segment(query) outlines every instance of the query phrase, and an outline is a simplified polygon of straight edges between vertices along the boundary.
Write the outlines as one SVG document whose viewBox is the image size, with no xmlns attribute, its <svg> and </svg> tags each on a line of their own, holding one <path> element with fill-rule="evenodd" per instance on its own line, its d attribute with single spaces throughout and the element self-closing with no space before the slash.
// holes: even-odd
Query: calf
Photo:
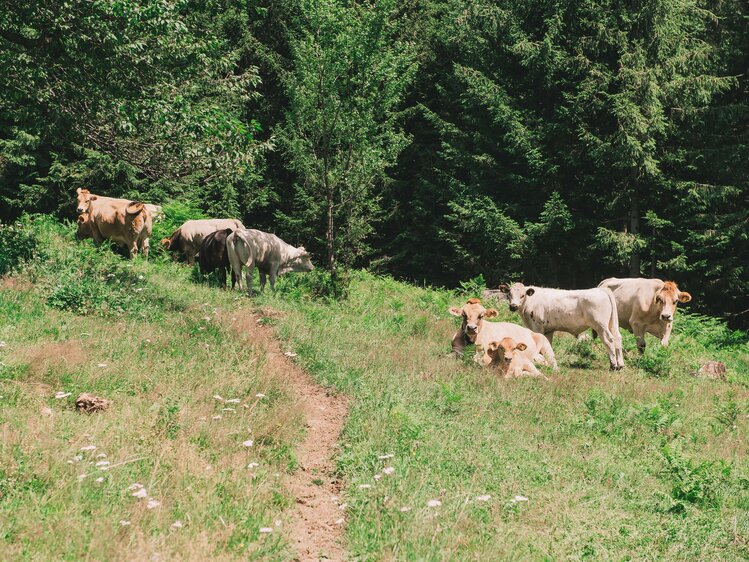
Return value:
<svg viewBox="0 0 749 562">
<path fill-rule="evenodd" d="M 499 341 L 490 342 L 486 348 L 481 348 L 478 353 L 480 356 L 479 362 L 485 365 L 493 365 L 499 368 L 504 375 L 505 378 L 522 376 L 526 371 L 529 375 L 546 378 L 536 367 L 531 358 L 525 353 L 528 348 L 523 342 L 516 342 L 512 337 L 506 337 Z"/>
<path fill-rule="evenodd" d="M 226 289 L 226 274 L 231 271 L 226 245 L 226 239 L 233 229 L 228 229 L 218 230 L 209 234 L 203 238 L 198 255 L 198 260 L 201 272 L 205 275 L 217 270 L 219 273 L 219 283 L 222 289 Z M 236 282 L 236 278 L 232 272 L 232 290 L 235 286 Z"/>
<path fill-rule="evenodd" d="M 552 343 L 554 331 L 568 332 L 576 336 L 591 327 L 599 334 L 608 351 L 611 370 L 623 369 L 624 363 L 616 303 L 610 289 L 598 288 L 583 290 L 563 290 L 535 287 L 527 287 L 521 283 L 515 283 L 511 286 L 501 285 L 499 289 L 508 295 L 509 307 L 511 311 L 518 311 L 524 324 L 533 331 L 543 333 Z"/>
<path fill-rule="evenodd" d="M 160 242 L 165 249 L 173 253 L 182 254 L 189 265 L 195 262 L 195 257 L 199 252 L 203 238 L 209 234 L 218 230 L 244 228 L 244 225 L 237 219 L 200 219 L 198 220 L 188 220 L 172 233 L 170 237 L 162 239 Z"/>
<path fill-rule="evenodd" d="M 242 266 L 246 267 L 246 281 L 248 293 L 252 297 L 252 276 L 255 265 L 260 271 L 260 289 L 262 293 L 266 282 L 266 274 L 270 277 L 271 290 L 274 290 L 276 278 L 280 275 L 291 271 L 302 272 L 308 272 L 314 269 L 309 254 L 304 247 L 295 247 L 288 244 L 275 235 L 257 230 L 251 229 L 237 229 L 227 237 L 227 250 L 232 269 L 241 290 L 241 278 Z"/>
<path fill-rule="evenodd" d="M 689 293 L 680 291 L 674 282 L 657 279 L 631 278 L 620 279 L 610 278 L 601 282 L 598 286 L 612 291 L 616 303 L 620 325 L 634 334 L 637 340 L 637 345 L 640 352 L 644 352 L 646 346 L 645 334 L 649 333 L 659 338 L 663 347 L 668 345 L 672 329 L 674 316 L 679 302 L 685 303 L 690 301 L 692 297 Z"/>
<path fill-rule="evenodd" d="M 465 346 L 472 343 L 485 348 L 492 342 L 501 340 L 506 337 L 510 337 L 518 342 L 522 342 L 527 348 L 528 356 L 537 360 L 544 360 L 556 370 L 558 369 L 553 350 L 547 338 L 524 327 L 516 324 L 504 322 L 487 322 L 486 319 L 496 317 L 498 313 L 495 309 L 485 309 L 478 298 L 471 298 L 461 307 L 451 307 L 447 310 L 453 315 L 462 318 L 461 328 L 452 337 L 452 353 L 457 356 L 462 356 Z"/>
</svg>

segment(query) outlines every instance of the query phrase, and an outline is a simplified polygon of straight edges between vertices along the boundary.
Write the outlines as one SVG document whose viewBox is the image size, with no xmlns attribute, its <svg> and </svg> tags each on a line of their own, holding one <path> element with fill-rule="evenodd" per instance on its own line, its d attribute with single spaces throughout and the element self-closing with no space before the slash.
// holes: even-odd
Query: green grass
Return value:
<svg viewBox="0 0 749 562">
<path fill-rule="evenodd" d="M 610 373 L 601 342 L 581 342 L 558 336 L 554 343 L 562 371 L 548 382 L 530 378 L 505 381 L 467 361 L 458 362 L 446 356 L 457 323 L 445 309 L 466 299 L 448 292 L 416 287 L 366 273 L 356 273 L 347 302 L 328 303 L 307 299 L 304 278 L 285 278 L 277 294 L 260 297 L 259 305 L 284 312 L 274 320 L 281 334 L 299 354 L 297 360 L 321 382 L 353 396 L 352 410 L 344 430 L 337 465 L 346 484 L 347 542 L 351 557 L 364 560 L 547 559 L 635 560 L 742 559 L 749 556 L 749 467 L 745 437 L 749 429 L 749 354 L 745 334 L 732 333 L 713 320 L 679 313 L 670 348 L 662 349 L 654 338 L 648 337 L 648 353 L 640 359 L 631 334 L 624 334 L 628 365 L 623 372 Z M 691 374 L 707 359 L 726 361 L 729 382 L 698 379 Z M 500 320 L 520 321 L 499 304 Z M 381 472 L 387 465 L 395 469 L 391 476 Z M 440 507 L 427 507 L 434 498 L 441 501 Z"/>
<path fill-rule="evenodd" d="M 33 226 L 46 257 L 35 261 L 16 276 L 0 282 L 0 378 L 0 551 L 3 559 L 65 560 L 96 559 L 236 559 L 288 560 L 291 551 L 280 529 L 269 535 L 259 535 L 259 528 L 288 523 L 287 510 L 292 500 L 282 484 L 295 467 L 293 445 L 302 435 L 301 421 L 293 411 L 291 398 L 273 373 L 266 372 L 264 350 L 241 334 L 244 321 L 255 323 L 246 299 L 190 282 L 191 269 L 166 262 L 126 261 L 88 242 L 74 243 L 71 230 L 39 218 Z M 113 400 L 110 411 L 89 415 L 76 412 L 74 398 L 83 390 Z M 127 487 L 139 482 L 161 506 L 147 510 L 147 499 L 133 498 Z M 213 395 L 242 399 L 240 404 L 219 402 Z M 95 462 L 110 461 L 111 469 L 102 471 Z M 67 398 L 55 399 L 55 392 L 72 393 Z M 241 445 L 247 438 L 255 441 L 251 449 Z M 80 449 L 95 444 L 94 452 Z M 171 527 L 179 519 L 183 528 Z M 247 469 L 253 460 L 259 467 Z"/>
<path fill-rule="evenodd" d="M 664 350 L 649 336 L 646 355 L 639 357 L 632 334 L 625 333 L 626 369 L 612 374 L 601 341 L 580 342 L 568 337 L 554 338 L 561 371 L 546 381 L 528 378 L 506 381 L 464 359 L 459 362 L 447 356 L 457 322 L 446 310 L 466 299 L 451 292 L 417 287 L 362 272 L 353 273 L 349 300 L 333 302 L 311 298 L 319 273 L 282 276 L 276 295 L 267 293 L 253 300 L 204 285 L 194 271 L 162 259 L 128 261 L 72 239 L 72 229 L 38 218 L 32 227 L 39 257 L 0 284 L 0 418 L 0 551 L 6 559 L 224 558 L 289 560 L 293 553 L 283 534 L 292 502 L 283 484 L 296 467 L 292 448 L 302 435 L 301 422 L 286 389 L 266 367 L 263 348 L 243 336 L 251 310 L 260 310 L 317 381 L 352 397 L 336 463 L 344 485 L 345 544 L 352 560 L 684 560 L 733 560 L 749 558 L 749 467 L 746 436 L 749 429 L 749 352 L 746 334 L 729 331 L 717 320 L 679 312 L 670 347 Z M 110 411 L 89 416 L 75 412 L 72 400 L 85 390 L 114 400 Z M 705 360 L 723 360 L 729 369 L 726 383 L 692 376 Z M 150 511 L 126 489 L 136 481 L 163 505 Z M 104 472 L 92 465 L 103 451 L 114 467 Z M 271 536 L 257 533 L 277 520 L 283 523 Z M 519 321 L 500 303 L 500 320 Z M 212 398 L 242 398 L 242 405 L 227 405 Z M 240 445 L 248 437 L 256 442 L 249 451 Z M 92 454 L 79 451 L 89 443 L 98 446 Z M 57 391 L 72 392 L 70 398 L 54 399 Z M 21 238 L 12 248 L 31 249 Z"/>
</svg>

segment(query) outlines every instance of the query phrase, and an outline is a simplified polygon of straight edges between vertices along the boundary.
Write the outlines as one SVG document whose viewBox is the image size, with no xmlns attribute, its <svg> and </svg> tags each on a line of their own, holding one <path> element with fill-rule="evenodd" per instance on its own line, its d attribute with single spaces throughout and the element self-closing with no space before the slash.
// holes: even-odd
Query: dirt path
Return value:
<svg viewBox="0 0 749 562">
<path fill-rule="evenodd" d="M 272 329 L 261 325 L 256 315 L 236 327 L 255 343 L 261 343 L 265 348 L 267 357 L 266 370 L 275 373 L 283 373 L 292 391 L 296 396 L 298 405 L 305 418 L 307 431 L 295 454 L 301 466 L 289 479 L 287 486 L 296 498 L 296 505 L 292 522 L 287 532 L 297 554 L 296 559 L 303 562 L 325 560 L 340 561 L 346 558 L 340 542 L 343 532 L 343 513 L 334 499 L 339 495 L 340 485 L 335 479 L 332 458 L 335 454 L 336 444 L 348 411 L 348 401 L 346 396 L 331 394 L 312 380 L 309 374 L 295 364 L 291 358 L 285 355 Z M 273 316 L 272 311 L 261 311 L 263 315 Z"/>
</svg>

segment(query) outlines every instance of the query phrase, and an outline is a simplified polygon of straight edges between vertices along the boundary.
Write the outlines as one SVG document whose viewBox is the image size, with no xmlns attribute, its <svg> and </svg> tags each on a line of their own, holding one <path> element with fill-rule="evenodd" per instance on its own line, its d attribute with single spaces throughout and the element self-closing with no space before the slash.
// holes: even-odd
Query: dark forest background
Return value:
<svg viewBox="0 0 749 562">
<path fill-rule="evenodd" d="M 749 321 L 749 4 L 743 0 L 561 1 L 418 0 L 355 2 L 328 0 L 243 1 L 91 0 L 0 2 L 0 220 L 9 222 L 26 212 L 43 212 L 74 219 L 76 187 L 107 195 L 195 206 L 210 215 L 240 217 L 246 225 L 275 232 L 290 242 L 305 244 L 335 274 L 361 266 L 420 282 L 452 286 L 481 274 L 490 286 L 510 279 L 565 288 L 590 287 L 606 276 L 654 276 L 676 280 L 695 297 L 692 306 L 746 328 Z"/>
</svg>

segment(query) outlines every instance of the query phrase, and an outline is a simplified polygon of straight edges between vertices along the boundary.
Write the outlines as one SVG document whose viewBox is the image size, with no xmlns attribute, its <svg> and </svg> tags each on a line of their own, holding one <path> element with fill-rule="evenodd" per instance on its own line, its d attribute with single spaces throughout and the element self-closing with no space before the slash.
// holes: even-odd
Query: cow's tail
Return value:
<svg viewBox="0 0 749 562">
<path fill-rule="evenodd" d="M 143 202 L 133 201 L 128 204 L 125 210 L 128 215 L 136 215 L 142 212 L 146 208 Z"/>
</svg>

